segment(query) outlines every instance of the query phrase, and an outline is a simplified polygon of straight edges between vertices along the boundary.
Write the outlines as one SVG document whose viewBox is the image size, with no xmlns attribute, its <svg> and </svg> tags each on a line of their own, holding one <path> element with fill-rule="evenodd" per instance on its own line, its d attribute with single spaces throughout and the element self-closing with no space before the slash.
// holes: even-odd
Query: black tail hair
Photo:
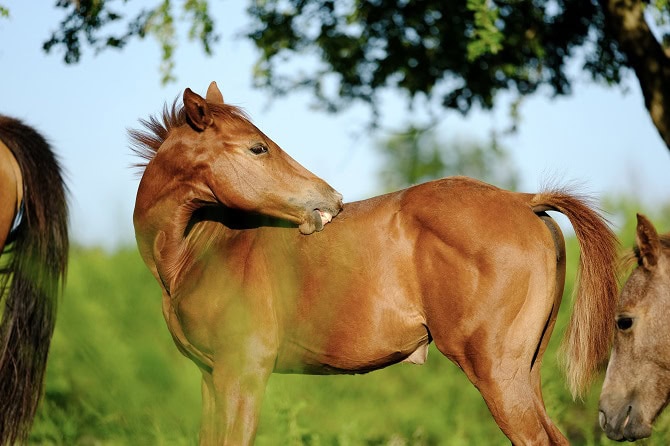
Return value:
<svg viewBox="0 0 670 446">
<path fill-rule="evenodd" d="M 18 162 L 24 183 L 23 219 L 12 235 L 11 241 L 4 249 L 9 260 L 0 273 L 0 311 L 2 318 L 0 325 L 0 446 L 26 442 L 43 390 L 43 384 L 50 343 L 54 328 L 58 301 L 66 276 L 69 242 L 68 231 L 67 190 L 60 165 L 46 140 L 34 129 L 13 118 L 0 115 L 0 139 L 10 150 Z"/>
</svg>

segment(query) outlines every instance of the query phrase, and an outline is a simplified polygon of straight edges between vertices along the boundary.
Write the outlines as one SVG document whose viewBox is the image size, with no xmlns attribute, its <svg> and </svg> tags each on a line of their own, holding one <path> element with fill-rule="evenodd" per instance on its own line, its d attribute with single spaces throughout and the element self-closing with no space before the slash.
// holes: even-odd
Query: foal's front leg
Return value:
<svg viewBox="0 0 670 446">
<path fill-rule="evenodd" d="M 270 360 L 269 355 L 253 358 L 250 352 L 242 353 L 236 355 L 227 355 L 227 361 L 216 361 L 211 371 L 203 371 L 202 393 L 203 399 L 203 410 L 200 435 L 200 442 L 201 446 L 210 445 L 253 445 L 259 419 L 265 387 L 273 367 L 274 359 Z"/>
</svg>

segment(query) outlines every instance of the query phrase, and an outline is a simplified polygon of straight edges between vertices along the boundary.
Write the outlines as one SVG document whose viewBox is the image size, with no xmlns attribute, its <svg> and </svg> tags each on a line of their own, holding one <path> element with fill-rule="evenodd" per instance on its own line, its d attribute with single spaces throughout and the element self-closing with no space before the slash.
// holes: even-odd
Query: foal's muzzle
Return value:
<svg viewBox="0 0 670 446">
<path fill-rule="evenodd" d="M 308 205 L 308 211 L 305 221 L 298 226 L 301 233 L 306 235 L 323 230 L 324 226 L 332 220 L 343 208 L 342 195 L 338 192 L 328 186 L 329 192 L 326 199 L 319 200 L 315 200 Z"/>
</svg>

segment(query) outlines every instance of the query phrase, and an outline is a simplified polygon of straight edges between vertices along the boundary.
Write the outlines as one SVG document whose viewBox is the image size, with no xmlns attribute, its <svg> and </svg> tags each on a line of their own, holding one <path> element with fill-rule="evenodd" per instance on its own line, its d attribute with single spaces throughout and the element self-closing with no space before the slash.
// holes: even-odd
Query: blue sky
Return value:
<svg viewBox="0 0 670 446">
<path fill-rule="evenodd" d="M 258 126 L 303 165 L 338 189 L 349 202 L 379 193 L 377 178 L 378 160 L 373 141 L 408 121 L 416 113 L 392 93 L 384 95 L 382 131 L 374 136 L 363 130 L 368 114 L 360 105 L 338 115 L 315 111 L 308 93 L 298 93 L 272 101 L 267 92 L 253 89 L 251 76 L 256 54 L 250 42 L 238 37 L 248 23 L 243 2 L 212 1 L 221 36 L 213 57 L 206 57 L 197 45 L 181 41 L 176 54 L 176 82 L 165 86 L 160 84 L 158 45 L 152 40 L 132 42 L 122 51 L 107 51 L 95 56 L 89 48 L 79 65 L 65 66 L 59 54 L 45 54 L 40 48 L 63 17 L 51 2 L 4 1 L 11 18 L 0 20 L 0 113 L 20 118 L 43 133 L 50 140 L 67 170 L 71 208 L 71 235 L 77 243 L 112 248 L 120 243 L 133 244 L 132 213 L 138 180 L 129 165 L 135 161 L 129 150 L 126 129 L 137 127 L 138 119 L 160 112 L 164 103 L 180 96 L 185 86 L 203 94 L 211 80 L 217 81 L 227 102 L 243 107 Z M 650 121 L 635 79 L 631 74 L 625 88 L 608 89 L 591 84 L 587 74 L 577 72 L 573 96 L 554 100 L 542 93 L 524 101 L 521 109 L 522 121 L 518 133 L 503 139 L 522 175 L 521 190 L 534 192 L 549 178 L 583 183 L 596 196 L 625 193 L 643 200 L 642 212 L 659 202 L 667 202 L 670 185 L 670 154 Z M 494 113 L 475 112 L 464 118 L 455 113 L 445 115 L 438 131 L 446 139 L 486 139 L 492 128 L 504 129 L 508 124 L 505 96 Z"/>
</svg>

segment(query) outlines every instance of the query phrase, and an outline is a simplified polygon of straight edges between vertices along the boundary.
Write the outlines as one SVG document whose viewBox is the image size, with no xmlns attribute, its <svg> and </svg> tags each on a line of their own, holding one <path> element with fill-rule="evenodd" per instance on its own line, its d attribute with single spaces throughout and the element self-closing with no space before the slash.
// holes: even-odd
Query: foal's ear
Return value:
<svg viewBox="0 0 670 446">
<path fill-rule="evenodd" d="M 217 85 L 214 81 L 209 84 L 206 96 L 206 101 L 210 103 L 220 105 L 224 104 L 224 98 Z"/>
<path fill-rule="evenodd" d="M 183 102 L 189 124 L 197 131 L 203 131 L 211 125 L 214 121 L 210 110 L 205 99 L 193 92 L 190 88 L 186 88 L 183 95 Z"/>
<path fill-rule="evenodd" d="M 643 215 L 638 213 L 637 216 L 637 223 L 636 242 L 639 252 L 638 259 L 639 264 L 645 269 L 650 270 L 657 264 L 661 251 L 660 241 L 656 230 L 652 223 Z"/>
</svg>

